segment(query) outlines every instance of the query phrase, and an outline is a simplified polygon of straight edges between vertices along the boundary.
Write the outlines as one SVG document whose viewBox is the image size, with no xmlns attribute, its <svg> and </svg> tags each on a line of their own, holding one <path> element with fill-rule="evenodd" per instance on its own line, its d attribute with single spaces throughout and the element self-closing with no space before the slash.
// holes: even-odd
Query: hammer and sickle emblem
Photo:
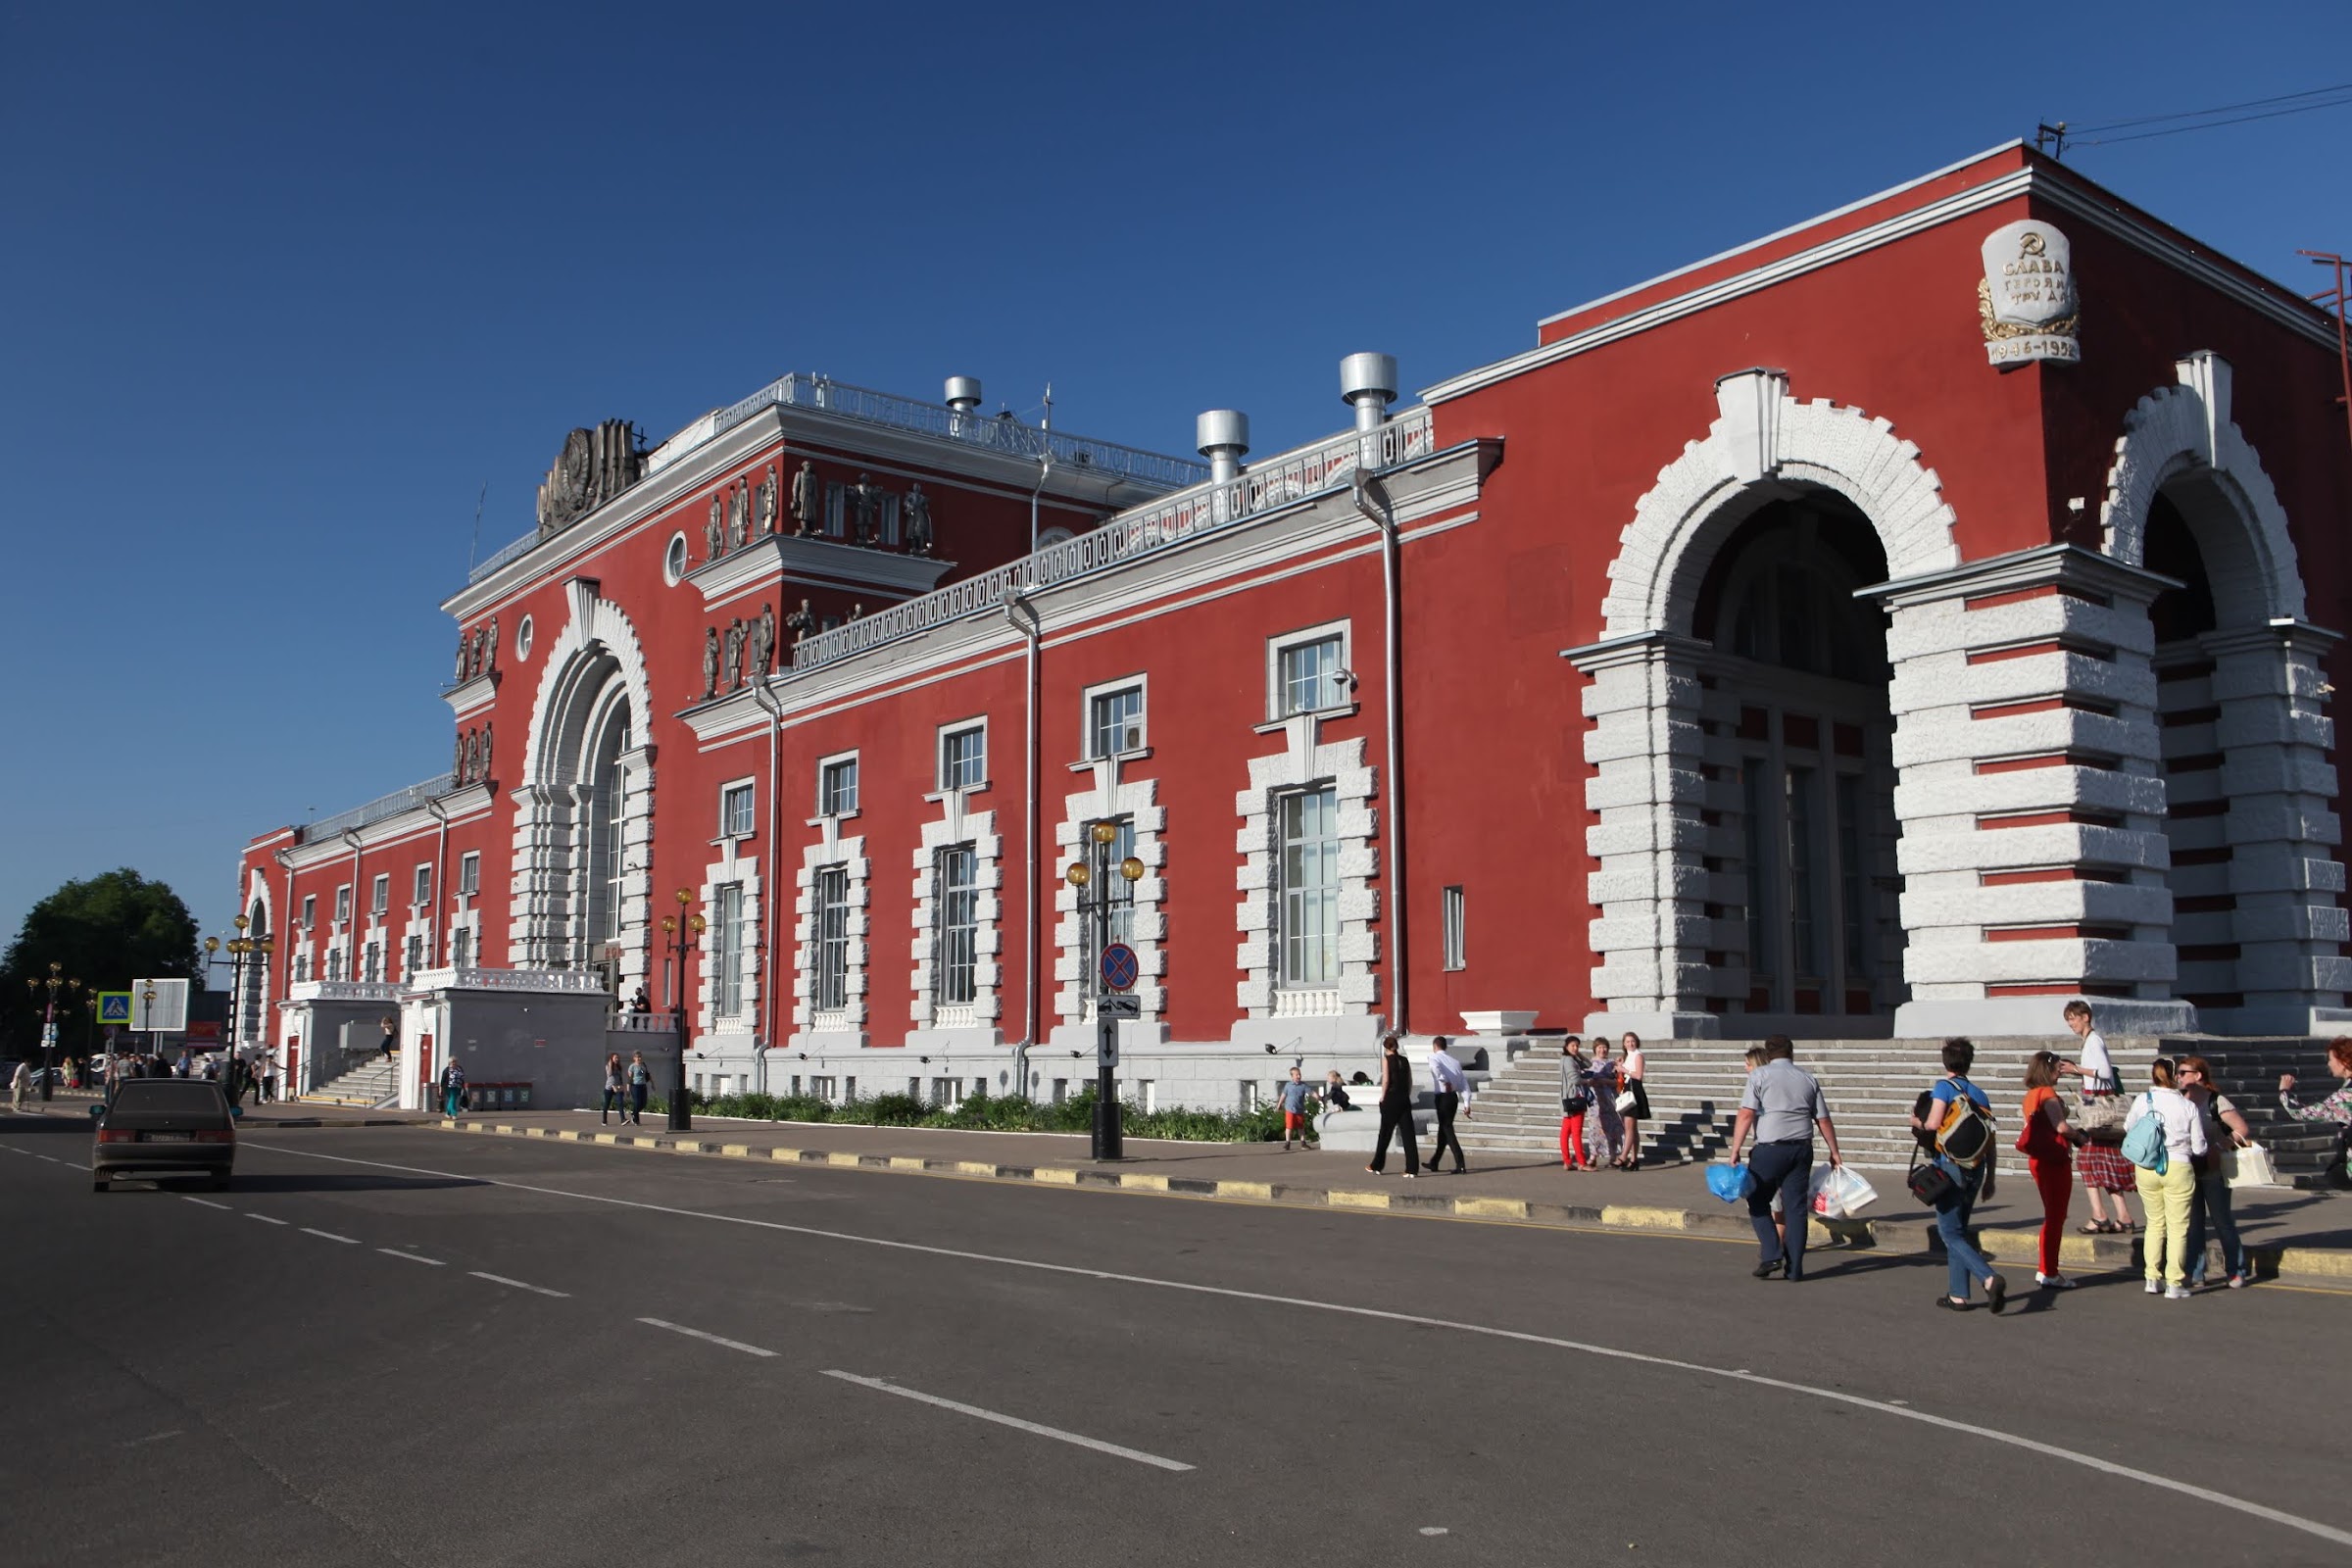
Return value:
<svg viewBox="0 0 2352 1568">
<path fill-rule="evenodd" d="M 2044 255 L 2046 251 L 2046 241 L 2044 236 L 2037 232 L 2028 232 L 2021 237 L 2021 255 L 2036 257 Z"/>
</svg>

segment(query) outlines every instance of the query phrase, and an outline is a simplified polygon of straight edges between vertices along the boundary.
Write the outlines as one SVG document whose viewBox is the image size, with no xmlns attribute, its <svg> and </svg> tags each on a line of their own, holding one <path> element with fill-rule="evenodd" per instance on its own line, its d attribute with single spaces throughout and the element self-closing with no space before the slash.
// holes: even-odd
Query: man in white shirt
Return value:
<svg viewBox="0 0 2352 1568">
<path fill-rule="evenodd" d="M 1449 1036 L 1433 1037 L 1430 1068 L 1437 1119 L 1436 1145 L 1429 1157 L 1429 1169 L 1434 1175 L 1438 1170 L 1445 1151 L 1450 1145 L 1456 1162 L 1453 1168 L 1455 1174 L 1466 1172 L 1466 1158 L 1452 1124 L 1468 1086 L 1462 1067 L 1448 1054 Z"/>
</svg>

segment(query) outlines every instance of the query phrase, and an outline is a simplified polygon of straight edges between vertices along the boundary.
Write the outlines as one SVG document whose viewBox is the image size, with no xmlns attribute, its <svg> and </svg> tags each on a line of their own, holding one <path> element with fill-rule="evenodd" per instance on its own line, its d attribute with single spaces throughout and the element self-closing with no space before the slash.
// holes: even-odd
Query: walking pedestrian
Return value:
<svg viewBox="0 0 2352 1568">
<path fill-rule="evenodd" d="M 277 1088 L 278 1066 L 273 1049 L 265 1049 L 260 1055 L 259 1063 L 265 1102 L 274 1102 L 278 1097 Z"/>
<path fill-rule="evenodd" d="M 1773 1035 L 1763 1044 L 1764 1061 L 1746 1079 L 1730 1146 L 1730 1161 L 1736 1165 L 1752 1133 L 1757 1145 L 1748 1165 L 1753 1182 L 1747 1198 L 1750 1220 L 1760 1246 L 1760 1261 L 1752 1271 L 1754 1278 L 1768 1279 L 1778 1272 L 1790 1282 L 1802 1279 L 1808 1225 L 1815 1130 L 1820 1132 L 1834 1169 L 1842 1163 L 1833 1120 L 1816 1078 L 1793 1063 L 1793 1044 L 1787 1035 Z M 1776 1227 L 1772 1210 L 1777 1194 L 1785 1223 Z"/>
<path fill-rule="evenodd" d="M 609 1124 L 611 1114 L 617 1108 L 625 1120 L 627 1114 L 624 1102 L 624 1083 L 622 1063 L 618 1052 L 609 1053 L 605 1067 L 602 1103 L 600 1107 L 600 1124 Z"/>
<path fill-rule="evenodd" d="M 1640 1168 L 1640 1144 L 1642 1123 L 1651 1115 L 1643 1080 L 1645 1072 L 1645 1054 L 1639 1035 L 1628 1030 L 1622 1037 L 1621 1094 L 1631 1094 L 1633 1103 L 1623 1111 L 1623 1153 L 1616 1162 L 1628 1171 Z"/>
<path fill-rule="evenodd" d="M 2186 1055 L 2174 1058 L 2176 1085 L 2201 1115 L 2208 1152 L 2193 1160 L 2196 1176 L 2186 1241 L 2187 1284 L 2192 1292 L 2204 1285 L 2210 1268 L 2205 1241 L 2210 1224 L 2222 1247 L 2228 1289 L 2243 1289 L 2250 1278 L 2249 1259 L 2235 1224 L 2230 1181 L 2230 1151 L 2251 1144 L 2251 1128 L 2238 1108 L 2214 1086 L 2212 1065 L 2202 1056 Z"/>
<path fill-rule="evenodd" d="M 2300 1104 L 2294 1095 L 2297 1079 L 2292 1073 L 2281 1075 L 2278 1084 L 2281 1107 L 2285 1114 L 2297 1121 L 2333 1123 L 2335 1128 L 2335 1141 L 2322 1179 L 2324 1185 L 2334 1187 L 2352 1186 L 2352 1169 L 2348 1169 L 2348 1153 L 2352 1153 L 2352 1037 L 2338 1037 L 2327 1048 L 2329 1068 L 2340 1081 L 2338 1088 L 2319 1103 Z"/>
<path fill-rule="evenodd" d="M 1283 1152 L 1291 1152 L 1294 1137 L 1303 1147 L 1307 1141 L 1310 1124 L 1309 1107 L 1314 1092 L 1305 1082 L 1300 1067 L 1295 1066 L 1290 1069 L 1288 1080 L 1279 1086 L 1278 1094 L 1283 1123 Z"/>
<path fill-rule="evenodd" d="M 466 1078 L 462 1065 L 453 1057 L 445 1066 L 441 1078 L 445 1116 L 455 1120 L 463 1111 Z"/>
<path fill-rule="evenodd" d="M 1928 1116 L 1912 1115 L 1913 1127 L 1934 1134 L 1934 1160 L 1950 1180 L 1947 1190 L 1935 1201 L 1937 1231 L 1943 1242 L 1947 1263 L 1947 1291 L 1936 1298 L 1939 1309 L 1970 1310 L 1972 1283 L 1982 1280 L 1991 1310 L 1997 1315 L 2005 1308 L 2006 1280 L 1992 1268 L 1967 1234 L 1975 1202 L 1994 1195 L 1996 1162 L 1989 1097 L 1967 1077 L 1974 1058 L 1974 1045 L 1963 1037 L 1947 1040 L 1940 1055 L 1945 1074 L 1930 1089 Z"/>
<path fill-rule="evenodd" d="M 1565 1037 L 1562 1045 L 1560 1152 L 1562 1169 L 1590 1170 L 1592 1164 L 1584 1151 L 1584 1126 L 1592 1099 L 1592 1088 L 1586 1077 L 1591 1064 L 1582 1052 L 1580 1037 L 1572 1034 Z"/>
<path fill-rule="evenodd" d="M 1624 1146 L 1624 1122 L 1615 1102 L 1620 1091 L 1619 1063 L 1612 1057 L 1612 1045 L 1607 1037 L 1596 1035 L 1592 1043 L 1594 1054 L 1586 1075 L 1592 1097 L 1588 1125 L 1590 1153 L 1594 1162 L 1622 1169 L 1621 1152 Z"/>
<path fill-rule="evenodd" d="M 2038 1240 L 2036 1286 L 2047 1289 L 2072 1289 L 2074 1284 L 2061 1273 L 2062 1244 L 2070 1209 L 2073 1185 L 2073 1150 L 2083 1138 L 2068 1121 L 2065 1102 L 2054 1087 L 2065 1063 L 2054 1052 L 2041 1051 L 2031 1059 L 2024 1075 L 2026 1090 L 2016 1149 L 2025 1154 L 2044 1212 Z"/>
<path fill-rule="evenodd" d="M 2189 1299 L 2186 1278 L 2186 1239 L 2196 1181 L 2193 1159 L 2208 1151 L 2201 1114 L 2178 1090 L 2173 1060 L 2159 1056 L 2151 1065 L 2152 1087 L 2136 1098 L 2127 1117 L 2127 1133 L 2151 1116 L 2162 1120 L 2162 1166 L 2135 1166 L 2146 1220 L 2142 1250 L 2146 1293 L 2174 1299 Z"/>
<path fill-rule="evenodd" d="M 1416 1179 L 1420 1164 L 1413 1116 L 1413 1094 L 1409 1065 L 1399 1050 L 1399 1037 L 1392 1031 L 1382 1036 L 1381 1077 L 1379 1083 L 1379 1132 L 1373 1158 L 1366 1168 L 1371 1173 L 1382 1174 L 1392 1138 L 1400 1134 L 1405 1164 L 1404 1179 Z"/>
<path fill-rule="evenodd" d="M 21 1112 L 25 1095 L 31 1083 L 31 1071 L 28 1062 L 19 1060 L 10 1078 L 10 1107 L 12 1112 Z"/>
<path fill-rule="evenodd" d="M 1453 1125 L 1457 1112 L 1468 1115 L 1462 1108 L 1462 1099 L 1468 1088 L 1466 1077 L 1460 1065 L 1449 1054 L 1450 1037 L 1441 1035 L 1433 1038 L 1430 1070 L 1437 1116 L 1436 1142 L 1429 1158 L 1429 1165 L 1433 1175 L 1439 1171 L 1446 1148 L 1451 1147 L 1455 1162 L 1453 1174 L 1466 1172 L 1466 1158 Z"/>
<path fill-rule="evenodd" d="M 2136 1169 L 2121 1153 L 2118 1140 L 2093 1140 L 2081 1147 L 2078 1162 L 2090 1206 L 2090 1220 L 2080 1228 L 2082 1234 L 2131 1234 L 2136 1227 L 2125 1195 L 2136 1190 Z M 2064 1023 L 2082 1043 L 2077 1061 L 2062 1064 L 2061 1072 L 2082 1079 L 2082 1094 L 2086 1102 L 2121 1095 L 2121 1080 L 2103 1038 L 2092 1026 L 2092 1011 L 2087 1002 L 2078 998 L 2065 1004 Z M 2105 1211 L 2110 1204 L 2114 1210 L 2112 1218 Z"/>
<path fill-rule="evenodd" d="M 384 1014 L 379 1019 L 379 1059 L 388 1060 L 398 1049 L 398 1018 L 396 1014 Z"/>
<path fill-rule="evenodd" d="M 650 1093 L 651 1073 L 641 1051 L 633 1053 L 626 1071 L 626 1078 L 630 1099 L 628 1119 L 636 1125 L 642 1125 L 642 1117 Z"/>
</svg>

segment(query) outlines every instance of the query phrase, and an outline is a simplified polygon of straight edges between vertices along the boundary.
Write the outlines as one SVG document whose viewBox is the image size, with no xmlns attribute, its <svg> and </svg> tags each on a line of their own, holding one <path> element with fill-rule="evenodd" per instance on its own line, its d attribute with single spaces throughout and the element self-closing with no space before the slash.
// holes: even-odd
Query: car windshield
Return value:
<svg viewBox="0 0 2352 1568">
<path fill-rule="evenodd" d="M 218 1110 L 223 1105 L 219 1090 L 209 1083 L 159 1079 L 127 1081 L 116 1087 L 111 1102 L 113 1110 L 143 1113 L 160 1112 L 182 1114 Z"/>
</svg>

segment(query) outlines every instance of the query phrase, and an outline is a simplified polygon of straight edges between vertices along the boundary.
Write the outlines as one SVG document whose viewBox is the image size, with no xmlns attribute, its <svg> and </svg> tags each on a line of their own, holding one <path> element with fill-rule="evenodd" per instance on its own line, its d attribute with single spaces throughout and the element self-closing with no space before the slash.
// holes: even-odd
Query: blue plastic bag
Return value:
<svg viewBox="0 0 2352 1568">
<path fill-rule="evenodd" d="M 1705 1176 L 1708 1188 L 1717 1197 L 1728 1203 L 1743 1200 L 1754 1190 L 1754 1180 L 1746 1163 L 1731 1164 L 1715 1163 L 1707 1166 Z"/>
</svg>

